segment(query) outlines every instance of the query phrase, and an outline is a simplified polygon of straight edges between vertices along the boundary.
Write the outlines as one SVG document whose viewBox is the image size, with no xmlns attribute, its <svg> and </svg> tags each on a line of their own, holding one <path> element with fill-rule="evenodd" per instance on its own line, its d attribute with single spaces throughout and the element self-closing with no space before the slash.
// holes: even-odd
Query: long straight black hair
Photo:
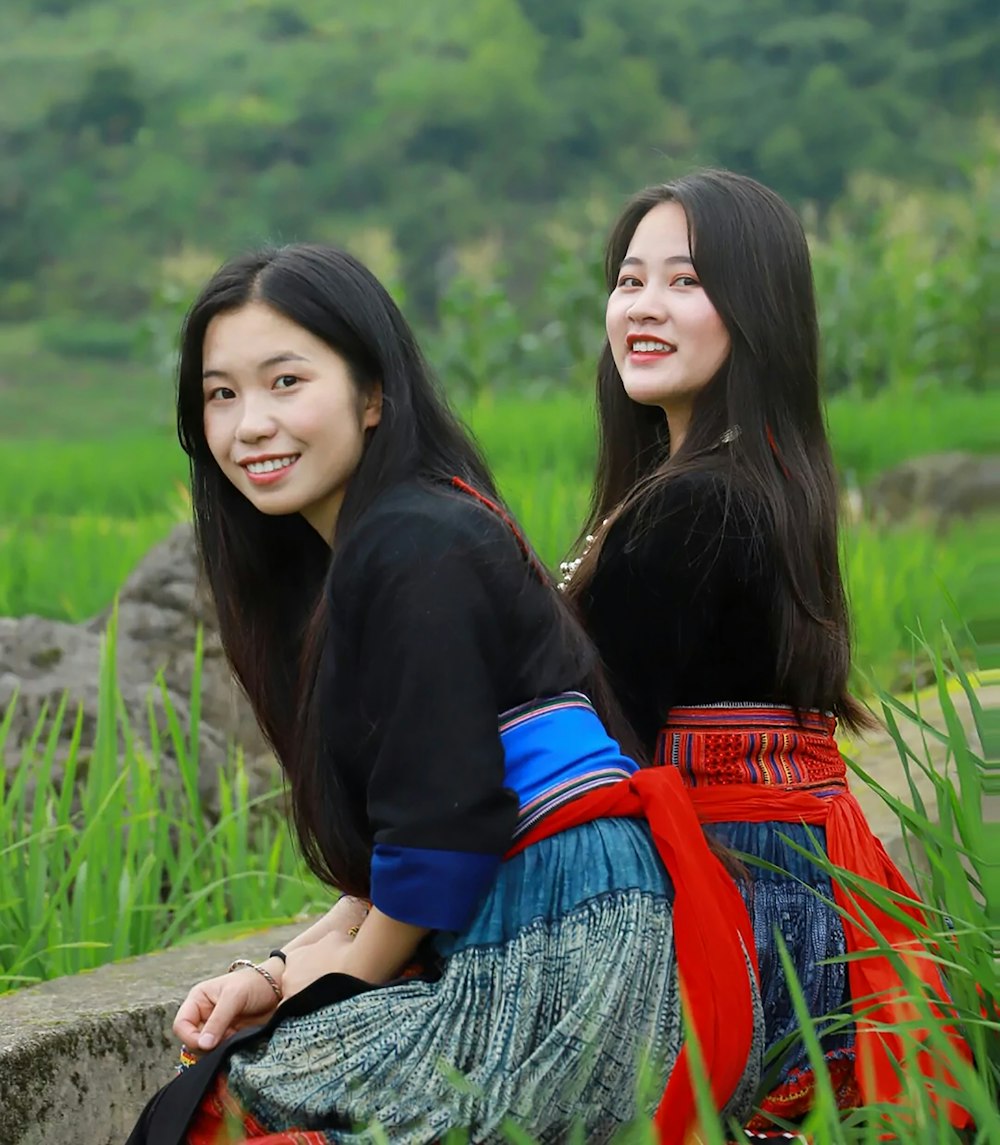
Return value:
<svg viewBox="0 0 1000 1145">
<path fill-rule="evenodd" d="M 221 640 L 234 673 L 289 778 L 293 818 L 302 851 L 317 876 L 353 894 L 367 893 L 371 844 L 365 814 L 341 782 L 321 714 L 327 705 L 317 686 L 328 627 L 326 577 L 367 507 L 384 491 L 407 477 L 448 484 L 456 476 L 508 515 L 480 451 L 443 399 L 406 320 L 378 280 L 358 260 L 333 247 L 303 244 L 260 250 L 232 259 L 213 276 L 189 310 L 182 332 L 177 401 L 178 436 L 189 458 L 197 545 L 218 615 Z M 330 547 L 300 515 L 270 516 L 259 511 L 226 478 L 209 450 L 204 427 L 203 344 L 211 319 L 253 302 L 264 304 L 323 341 L 343 357 L 360 398 L 381 385 L 382 413 L 378 426 L 368 431 L 360 463 L 350 478 Z M 597 660 L 586 637 L 552 586 L 551 595 L 563 634 L 587 671 Z M 589 682 L 597 708 L 612 726 L 620 719 L 604 683 L 596 675 Z"/>
<path fill-rule="evenodd" d="M 597 378 L 600 446 L 590 517 L 582 532 L 599 538 L 570 583 L 571 599 L 585 591 L 599 561 L 603 522 L 631 510 L 638 528 L 656 489 L 685 471 L 713 471 L 725 481 L 727 504 L 738 498 L 762 524 L 783 575 L 774 585 L 779 688 L 795 707 L 831 710 L 851 727 L 869 723 L 863 708 L 849 693 L 850 623 L 838 549 L 838 489 L 822 406 L 819 372 L 818 324 L 808 244 L 799 217 L 778 194 L 750 178 L 723 170 L 704 170 L 641 191 L 628 202 L 611 233 L 605 253 L 606 284 L 610 295 L 638 224 L 657 205 L 676 201 L 685 212 L 696 275 L 728 331 L 732 346 L 724 364 L 696 398 L 683 444 L 671 453 L 669 427 L 661 408 L 637 404 L 627 396 L 607 339 L 600 355 Z"/>
</svg>

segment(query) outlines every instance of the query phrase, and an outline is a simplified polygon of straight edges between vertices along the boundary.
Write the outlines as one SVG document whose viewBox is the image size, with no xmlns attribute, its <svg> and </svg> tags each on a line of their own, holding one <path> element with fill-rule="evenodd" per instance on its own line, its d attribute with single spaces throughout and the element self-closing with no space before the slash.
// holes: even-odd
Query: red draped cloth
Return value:
<svg viewBox="0 0 1000 1145">
<path fill-rule="evenodd" d="M 863 1103 L 906 1103 L 901 1071 L 907 1063 L 904 1037 L 883 1027 L 916 1022 L 920 1013 L 892 960 L 877 949 L 884 943 L 898 953 L 922 985 L 932 1013 L 937 1019 L 953 1011 L 940 969 L 916 933 L 928 926 L 917 896 L 870 829 L 856 798 L 848 790 L 845 766 L 834 739 L 834 719 L 813 712 L 796 717 L 788 708 L 673 708 L 659 738 L 656 760 L 684 781 L 702 824 L 742 821 L 807 824 L 826 829 L 826 852 L 832 864 L 914 902 L 897 904 L 912 925 L 889 914 L 836 878 L 833 882 L 835 904 L 840 908 L 848 953 L 855 956 L 848 962 L 848 979 L 856 1025 L 856 1083 Z M 922 1047 L 915 1057 L 922 1075 L 954 1085 L 954 1079 L 939 1057 Z M 948 1101 L 943 1111 L 955 1127 L 969 1127 L 972 1118 L 961 1106 Z M 958 1057 L 971 1061 L 968 1045 L 953 1027 L 947 1028 L 951 1043 Z M 909 1029 L 906 1038 L 922 1040 L 919 1030 Z"/>
<path fill-rule="evenodd" d="M 644 769 L 616 784 L 593 791 L 552 812 L 510 851 L 513 855 L 540 839 L 599 818 L 631 817 L 648 820 L 657 851 L 674 885 L 674 939 L 683 1003 L 698 1044 L 702 1070 L 717 1111 L 723 1109 L 735 1091 L 747 1067 L 754 1034 L 754 1020 L 749 958 L 756 973 L 753 931 L 742 896 L 720 861 L 709 849 L 681 778 L 673 768 Z M 690 1046 L 684 1044 L 654 1118 L 661 1142 L 673 1144 L 688 1141 L 698 1125 Z"/>
</svg>

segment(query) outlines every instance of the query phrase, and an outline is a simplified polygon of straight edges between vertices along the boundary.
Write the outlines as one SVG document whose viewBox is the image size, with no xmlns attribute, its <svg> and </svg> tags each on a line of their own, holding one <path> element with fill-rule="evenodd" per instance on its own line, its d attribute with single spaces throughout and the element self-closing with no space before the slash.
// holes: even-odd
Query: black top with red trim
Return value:
<svg viewBox="0 0 1000 1145">
<path fill-rule="evenodd" d="M 393 917 L 437 929 L 455 929 L 493 876 L 514 835 L 518 812 L 518 796 L 505 785 L 505 760 L 498 729 L 499 714 L 535 699 L 581 688 L 596 653 L 589 647 L 572 651 L 563 637 L 556 596 L 532 565 L 509 524 L 466 491 L 408 480 L 383 493 L 366 512 L 335 559 L 329 583 L 330 633 L 321 666 L 320 687 L 329 700 L 324 741 L 344 794 L 373 843 L 372 896 L 377 906 L 382 886 Z"/>
</svg>

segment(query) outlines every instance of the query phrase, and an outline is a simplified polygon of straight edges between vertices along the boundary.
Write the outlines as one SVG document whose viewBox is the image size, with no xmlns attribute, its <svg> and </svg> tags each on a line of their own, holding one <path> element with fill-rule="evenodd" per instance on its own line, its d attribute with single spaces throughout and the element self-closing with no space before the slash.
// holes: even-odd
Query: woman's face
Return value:
<svg viewBox="0 0 1000 1145">
<path fill-rule="evenodd" d="M 693 401 L 725 362 L 731 346 L 728 332 L 695 274 L 685 212 L 678 202 L 664 202 L 652 208 L 639 222 L 620 267 L 616 285 L 607 302 L 606 328 L 612 354 L 628 396 L 637 403 L 661 407 L 667 415 L 671 432 L 672 449 L 686 430 Z"/>
<path fill-rule="evenodd" d="M 377 425 L 381 415 L 381 390 L 377 385 L 366 399 L 359 394 L 344 359 L 328 345 L 262 302 L 251 302 L 237 310 L 217 315 L 207 326 L 203 348 L 204 426 L 208 447 L 223 473 L 255 507 L 267 515 L 301 514 L 330 543 L 349 479 L 361 460 L 366 430 Z"/>
</svg>

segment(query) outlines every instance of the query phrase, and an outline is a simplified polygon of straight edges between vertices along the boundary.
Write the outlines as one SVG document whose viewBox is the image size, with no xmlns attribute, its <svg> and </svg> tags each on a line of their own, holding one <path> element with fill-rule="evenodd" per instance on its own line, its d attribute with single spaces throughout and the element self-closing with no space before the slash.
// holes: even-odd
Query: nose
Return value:
<svg viewBox="0 0 1000 1145">
<path fill-rule="evenodd" d="M 650 284 L 633 295 L 626 313 L 629 321 L 637 325 L 646 322 L 654 323 L 665 321 L 668 316 L 668 309 L 666 299 L 662 291 L 656 289 L 655 284 Z"/>
<path fill-rule="evenodd" d="M 241 414 L 236 430 L 236 436 L 239 441 L 249 444 L 272 437 L 276 430 L 276 423 L 271 411 L 266 397 L 250 393 L 245 396 L 242 403 Z"/>
</svg>

